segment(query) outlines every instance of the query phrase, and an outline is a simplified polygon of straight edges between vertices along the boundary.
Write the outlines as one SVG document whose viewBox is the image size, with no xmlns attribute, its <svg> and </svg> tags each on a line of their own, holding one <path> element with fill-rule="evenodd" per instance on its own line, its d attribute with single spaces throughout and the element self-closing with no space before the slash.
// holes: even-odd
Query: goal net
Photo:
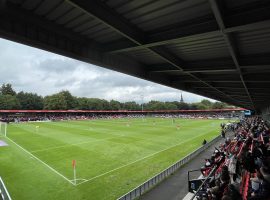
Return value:
<svg viewBox="0 0 270 200">
<path fill-rule="evenodd" d="M 7 134 L 7 123 L 3 122 L 0 121 L 0 135 L 2 135 L 6 136 Z"/>
</svg>

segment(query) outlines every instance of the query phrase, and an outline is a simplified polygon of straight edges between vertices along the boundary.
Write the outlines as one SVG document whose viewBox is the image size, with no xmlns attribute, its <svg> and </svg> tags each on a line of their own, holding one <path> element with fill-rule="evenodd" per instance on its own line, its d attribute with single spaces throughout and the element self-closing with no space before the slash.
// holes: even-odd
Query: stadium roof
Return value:
<svg viewBox="0 0 270 200">
<path fill-rule="evenodd" d="M 270 101 L 270 47 L 270 0 L 264 0 L 165 0 L 145 0 L 141 1 L 125 0 L 22 0 L 0 0 L 0 37 L 5 38 L 101 66 L 138 77 L 175 88 L 191 92 L 250 109 L 259 110 L 269 105 Z"/>
<path fill-rule="evenodd" d="M 143 111 L 139 110 L 135 111 L 123 110 L 0 110 L 0 113 L 174 113 L 193 112 L 221 112 L 240 111 L 244 111 L 247 109 L 239 108 L 232 108 L 230 109 L 219 109 L 199 110 L 150 110 L 152 111 L 145 110 Z"/>
</svg>

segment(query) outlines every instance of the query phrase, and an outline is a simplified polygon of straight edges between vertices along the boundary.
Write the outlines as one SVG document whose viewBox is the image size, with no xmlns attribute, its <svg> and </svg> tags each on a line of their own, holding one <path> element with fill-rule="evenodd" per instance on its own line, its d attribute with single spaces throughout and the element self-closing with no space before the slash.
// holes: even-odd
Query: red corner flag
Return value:
<svg viewBox="0 0 270 200">
<path fill-rule="evenodd" d="M 74 176 L 74 183 L 76 186 L 76 160 L 72 160 L 72 164 Z"/>
<path fill-rule="evenodd" d="M 75 168 L 76 166 L 76 160 L 73 160 L 72 163 L 72 167 Z"/>
</svg>

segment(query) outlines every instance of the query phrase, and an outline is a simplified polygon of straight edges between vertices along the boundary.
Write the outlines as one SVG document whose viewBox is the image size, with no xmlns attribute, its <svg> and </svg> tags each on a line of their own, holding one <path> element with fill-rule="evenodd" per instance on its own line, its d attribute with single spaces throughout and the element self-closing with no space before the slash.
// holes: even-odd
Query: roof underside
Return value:
<svg viewBox="0 0 270 200">
<path fill-rule="evenodd" d="M 270 0 L 145 0 L 141 1 L 127 0 L 24 0 L 0 0 L 0 37 L 5 38 L 77 59 L 152 81 L 175 88 L 191 92 L 250 109 L 260 110 L 270 103 L 270 39 Z"/>
</svg>

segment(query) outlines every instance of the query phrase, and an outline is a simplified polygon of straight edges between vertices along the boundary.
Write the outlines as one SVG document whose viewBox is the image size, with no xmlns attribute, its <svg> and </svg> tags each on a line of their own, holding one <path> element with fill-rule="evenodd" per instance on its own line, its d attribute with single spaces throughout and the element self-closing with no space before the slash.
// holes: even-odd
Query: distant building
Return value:
<svg viewBox="0 0 270 200">
<path fill-rule="evenodd" d="M 184 102 L 182 93 L 181 92 L 181 97 L 180 102 L 183 103 Z"/>
</svg>

